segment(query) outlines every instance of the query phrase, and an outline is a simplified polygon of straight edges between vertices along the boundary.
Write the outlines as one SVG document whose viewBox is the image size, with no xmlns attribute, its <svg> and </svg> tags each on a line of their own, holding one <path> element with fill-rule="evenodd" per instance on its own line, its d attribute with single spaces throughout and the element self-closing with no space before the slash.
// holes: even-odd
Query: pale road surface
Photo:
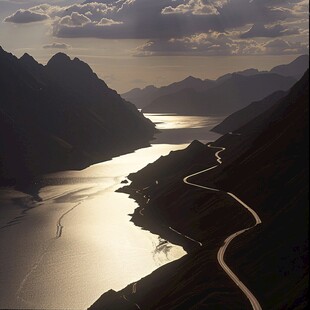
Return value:
<svg viewBox="0 0 310 310">
<path fill-rule="evenodd" d="M 224 245 L 220 248 L 217 255 L 217 259 L 220 265 L 226 273 L 242 291 L 246 296 L 249 300 L 254 310 L 263 310 L 260 304 L 256 298 L 252 293 L 239 279 L 228 266 L 225 262 L 224 258 L 226 250 L 232 241 L 240 235 L 252 229 L 258 225 L 263 224 L 258 214 L 239 198 L 230 192 L 225 193 L 231 197 L 245 208 L 252 214 L 256 222 L 253 226 L 235 233 L 230 236 L 224 241 Z M 219 147 L 214 147 L 209 144 L 208 147 L 219 150 L 215 155 L 219 164 L 186 177 L 183 180 L 185 184 L 199 188 L 215 192 L 220 192 L 220 190 L 203 186 L 195 183 L 189 182 L 189 179 L 196 176 L 204 173 L 211 170 L 215 169 L 222 164 L 222 160 L 220 156 L 221 152 L 225 151 L 225 148 Z"/>
</svg>

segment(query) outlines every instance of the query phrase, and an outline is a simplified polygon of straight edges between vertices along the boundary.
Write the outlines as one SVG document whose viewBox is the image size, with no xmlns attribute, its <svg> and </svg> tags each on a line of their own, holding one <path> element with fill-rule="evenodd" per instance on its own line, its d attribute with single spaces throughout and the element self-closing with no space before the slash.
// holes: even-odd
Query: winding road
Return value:
<svg viewBox="0 0 310 310">
<path fill-rule="evenodd" d="M 258 214 L 239 198 L 232 193 L 226 191 L 226 194 L 232 198 L 240 204 L 252 214 L 256 222 L 253 226 L 235 233 L 230 236 L 224 241 L 224 245 L 220 248 L 217 255 L 217 259 L 220 265 L 226 273 L 234 282 L 241 290 L 249 300 L 254 310 L 262 310 L 261 305 L 251 291 L 242 283 L 234 272 L 229 268 L 224 259 L 226 250 L 232 241 L 239 236 L 244 233 L 252 229 L 258 225 L 263 224 Z M 183 179 L 183 182 L 188 185 L 207 190 L 215 192 L 222 192 L 221 190 L 203 186 L 189 181 L 192 178 L 199 175 L 209 171 L 217 168 L 223 163 L 220 154 L 227 149 L 220 147 L 214 147 L 209 144 L 208 147 L 219 151 L 215 155 L 217 159 L 218 165 L 213 166 L 209 168 L 198 172 L 188 176 Z"/>
</svg>

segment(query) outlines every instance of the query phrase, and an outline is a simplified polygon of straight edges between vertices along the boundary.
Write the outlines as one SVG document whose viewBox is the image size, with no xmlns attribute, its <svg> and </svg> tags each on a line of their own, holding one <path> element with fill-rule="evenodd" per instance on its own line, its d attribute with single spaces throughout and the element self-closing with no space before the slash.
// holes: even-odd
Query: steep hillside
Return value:
<svg viewBox="0 0 310 310">
<path fill-rule="evenodd" d="M 217 192 L 192 187 L 182 181 L 185 176 L 218 164 L 214 157 L 216 150 L 195 142 L 185 150 L 162 158 L 130 177 L 132 184 L 124 190 L 132 195 L 140 204 L 133 217 L 134 223 L 186 247 L 189 252 L 187 256 L 178 261 L 163 267 L 134 285 L 130 285 L 119 293 L 111 291 L 100 299 L 91 309 L 112 309 L 116 303 L 121 303 L 121 309 L 130 309 L 136 304 L 142 309 L 195 309 L 199 308 L 222 309 L 251 309 L 251 305 L 244 295 L 218 264 L 217 254 L 225 239 L 238 230 L 254 226 L 254 218 L 243 206 L 230 198 L 226 191 L 232 192 L 254 209 L 262 219 L 262 224 L 235 239 L 226 252 L 225 259 L 227 263 L 259 301 L 263 309 L 305 309 L 308 303 L 307 293 L 308 285 L 308 240 L 309 130 L 309 72 L 276 104 L 249 123 L 238 129 L 237 134 L 227 134 L 211 145 L 226 148 L 221 154 L 223 164 L 214 169 L 191 178 L 191 182 L 199 185 L 221 189 Z M 179 231 L 183 236 L 173 233 Z M 195 240 L 202 243 L 201 248 Z M 190 236 L 191 240 L 184 236 Z"/>
<path fill-rule="evenodd" d="M 66 54 L 58 54 L 53 57 L 46 66 L 39 65 L 31 56 L 25 54 L 20 60 L 0 48 L 0 90 L 1 132 L 1 147 L 0 151 L 1 165 L 0 178 L 3 183 L 14 182 L 47 172 L 68 169 L 79 169 L 89 165 L 133 150 L 139 147 L 148 145 L 148 141 L 152 138 L 155 131 L 154 125 L 139 112 L 132 104 L 125 101 L 113 90 L 109 89 L 105 83 L 96 76 L 87 64 L 77 59 L 71 60 Z"/>
</svg>

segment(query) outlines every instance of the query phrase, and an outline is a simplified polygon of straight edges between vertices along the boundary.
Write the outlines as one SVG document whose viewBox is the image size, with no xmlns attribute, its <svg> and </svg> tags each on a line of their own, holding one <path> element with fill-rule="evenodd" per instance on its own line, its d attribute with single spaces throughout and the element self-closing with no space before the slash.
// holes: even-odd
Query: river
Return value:
<svg viewBox="0 0 310 310">
<path fill-rule="evenodd" d="M 44 176 L 39 194 L 42 202 L 33 202 L 30 196 L 10 188 L 0 188 L 0 309 L 86 309 L 105 292 L 111 289 L 119 290 L 147 275 L 159 267 L 181 257 L 186 254 L 182 247 L 169 244 L 159 252 L 157 246 L 161 241 L 160 237 L 133 225 L 129 217 L 138 205 L 126 195 L 115 192 L 129 173 L 137 171 L 161 156 L 186 147 L 190 141 L 197 139 L 206 142 L 215 140 L 219 135 L 210 132 L 211 128 L 218 123 L 221 119 L 202 117 L 183 117 L 172 115 L 147 114 L 163 133 L 157 135 L 151 147 L 138 150 L 133 153 L 117 157 L 109 161 L 97 164 L 81 171 L 65 171 Z"/>
</svg>

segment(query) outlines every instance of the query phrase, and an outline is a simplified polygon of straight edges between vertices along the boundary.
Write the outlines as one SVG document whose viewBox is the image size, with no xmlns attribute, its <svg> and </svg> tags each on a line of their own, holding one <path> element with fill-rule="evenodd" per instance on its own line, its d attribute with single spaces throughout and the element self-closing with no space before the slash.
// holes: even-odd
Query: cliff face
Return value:
<svg viewBox="0 0 310 310">
<path fill-rule="evenodd" d="M 217 164 L 214 156 L 215 151 L 195 141 L 187 150 L 171 154 L 159 160 L 131 176 L 132 184 L 123 190 L 133 195 L 140 205 L 133 217 L 134 223 L 159 234 L 175 243 L 183 244 L 189 252 L 187 256 L 178 261 L 163 267 L 138 282 L 134 294 L 132 284 L 118 293 L 111 291 L 97 302 L 92 309 L 110 309 L 125 296 L 127 301 L 122 300 L 122 307 L 129 310 L 134 303 L 145 309 L 195 309 L 199 308 L 222 309 L 250 309 L 251 305 L 239 288 L 232 282 L 218 264 L 217 253 L 226 238 L 238 230 L 250 227 L 254 224 L 254 219 L 249 212 L 225 193 L 232 192 L 254 209 L 262 219 L 262 225 L 250 230 L 233 241 L 226 252 L 225 259 L 227 263 L 240 279 L 251 291 L 264 309 L 304 309 L 308 302 L 306 295 L 308 287 L 308 192 L 309 176 L 308 171 L 309 147 L 309 72 L 293 87 L 287 95 L 262 114 L 235 132 L 224 136 L 211 145 L 226 148 L 221 154 L 223 164 L 213 170 L 192 178 L 191 182 L 201 185 L 221 189 L 218 193 L 189 186 L 182 181 L 184 177 Z M 202 247 L 175 236 L 169 227 L 202 243 Z M 136 193 L 137 189 L 141 189 L 141 194 Z"/>
<path fill-rule="evenodd" d="M 154 125 L 147 119 L 131 104 L 125 101 L 113 90 L 100 80 L 87 64 L 77 59 L 71 60 L 66 54 L 58 54 L 53 57 L 46 66 L 39 65 L 31 56 L 25 54 L 20 60 L 0 48 L 0 102 L 1 120 L 0 179 L 6 184 L 9 180 L 15 182 L 21 179 L 28 179 L 36 175 L 48 172 L 66 169 L 80 169 L 93 163 L 106 160 L 110 158 L 133 150 L 139 147 L 148 145 L 148 141 L 152 138 L 155 131 Z"/>
</svg>

